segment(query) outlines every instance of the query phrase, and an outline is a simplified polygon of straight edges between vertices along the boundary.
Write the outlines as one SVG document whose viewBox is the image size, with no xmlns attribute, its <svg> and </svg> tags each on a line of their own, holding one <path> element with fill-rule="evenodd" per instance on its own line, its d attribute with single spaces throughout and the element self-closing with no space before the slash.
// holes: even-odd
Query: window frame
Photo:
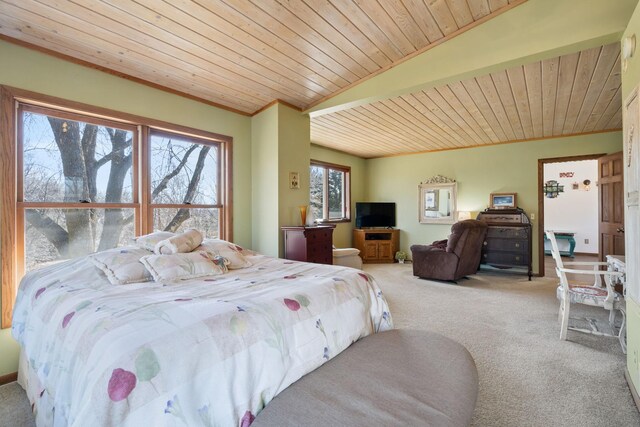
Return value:
<svg viewBox="0 0 640 427">
<path fill-rule="evenodd" d="M 351 222 L 351 167 L 317 160 L 311 159 L 310 163 L 310 167 L 317 167 L 325 169 L 323 184 L 323 200 L 327 202 L 323 202 L 323 218 L 315 220 L 324 223 L 346 223 Z M 337 171 L 344 173 L 343 194 L 342 200 L 343 208 L 343 218 L 329 218 L 328 187 L 328 182 L 329 170 Z"/>
<path fill-rule="evenodd" d="M 219 145 L 218 193 L 219 223 L 220 238 L 233 241 L 232 166 L 233 138 L 228 136 L 122 112 L 37 93 L 0 84 L 0 190 L 0 275 L 0 329 L 10 328 L 12 315 L 18 284 L 24 270 L 24 215 L 18 215 L 27 208 L 46 207 L 61 208 L 133 208 L 135 212 L 134 228 L 135 236 L 151 232 L 153 226 L 149 172 L 149 143 L 152 132 L 168 133 L 173 136 L 196 140 L 200 143 Z M 24 109 L 23 104 L 30 111 L 75 120 L 116 127 L 123 130 L 135 129 L 132 151 L 132 203 L 105 203 L 23 202 L 23 170 L 22 133 L 20 115 Z M 200 205 L 187 205 L 193 209 Z"/>
<path fill-rule="evenodd" d="M 15 212 L 16 236 L 16 274 L 18 279 L 25 275 L 25 213 L 27 209 L 36 209 L 40 208 L 51 209 L 134 209 L 134 235 L 140 235 L 140 216 L 141 212 L 138 187 L 137 183 L 139 170 L 138 153 L 141 140 L 138 127 L 117 121 L 91 117 L 91 116 L 18 101 L 17 106 L 16 126 L 17 130 L 15 147 L 16 155 L 16 208 Z M 22 115 L 28 112 L 73 121 L 88 123 L 115 128 L 132 132 L 133 136 L 132 143 L 132 198 L 131 202 L 108 203 L 104 202 L 65 202 L 61 201 L 47 202 L 32 202 L 24 200 L 24 133 Z"/>
</svg>

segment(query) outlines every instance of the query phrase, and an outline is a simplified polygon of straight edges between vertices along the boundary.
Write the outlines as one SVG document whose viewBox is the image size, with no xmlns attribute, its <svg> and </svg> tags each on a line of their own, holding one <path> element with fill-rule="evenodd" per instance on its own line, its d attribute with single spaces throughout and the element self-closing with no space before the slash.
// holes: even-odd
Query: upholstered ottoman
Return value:
<svg viewBox="0 0 640 427">
<path fill-rule="evenodd" d="M 359 255 L 360 251 L 354 248 L 338 248 L 340 249 L 333 248 L 333 265 L 339 265 L 358 269 L 362 269 L 362 260 Z"/>
<path fill-rule="evenodd" d="M 468 426 L 472 417 L 478 390 L 478 378 L 475 364 L 470 354 L 461 344 L 436 333 L 407 330 L 393 330 L 372 335 L 360 340 L 325 364 L 297 381 L 273 399 L 257 416 L 251 427 L 319 426 Z"/>
</svg>

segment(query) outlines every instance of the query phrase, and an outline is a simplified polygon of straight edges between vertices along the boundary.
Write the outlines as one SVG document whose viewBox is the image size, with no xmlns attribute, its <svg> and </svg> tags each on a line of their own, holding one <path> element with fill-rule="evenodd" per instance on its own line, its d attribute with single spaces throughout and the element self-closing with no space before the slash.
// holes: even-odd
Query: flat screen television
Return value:
<svg viewBox="0 0 640 427">
<path fill-rule="evenodd" d="M 392 202 L 356 202 L 356 228 L 372 228 L 395 227 L 396 223 L 396 204 Z"/>
</svg>

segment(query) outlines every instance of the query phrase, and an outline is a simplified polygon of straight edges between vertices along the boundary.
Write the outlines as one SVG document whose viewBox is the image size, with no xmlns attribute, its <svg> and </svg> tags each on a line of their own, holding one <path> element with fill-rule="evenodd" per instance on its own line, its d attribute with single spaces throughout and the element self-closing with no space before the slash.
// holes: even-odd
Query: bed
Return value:
<svg viewBox="0 0 640 427">
<path fill-rule="evenodd" d="M 248 257 L 252 265 L 223 275 L 193 279 L 177 284 L 151 282 L 114 286 L 86 257 L 43 268 L 25 276 L 20 286 L 14 311 L 12 333 L 21 346 L 19 379 L 33 406 L 38 426 L 68 426 L 108 425 L 145 426 L 247 426 L 267 403 L 291 384 L 338 354 L 360 338 L 393 327 L 387 303 L 373 278 L 364 272 L 350 268 L 295 262 L 258 255 Z"/>
</svg>

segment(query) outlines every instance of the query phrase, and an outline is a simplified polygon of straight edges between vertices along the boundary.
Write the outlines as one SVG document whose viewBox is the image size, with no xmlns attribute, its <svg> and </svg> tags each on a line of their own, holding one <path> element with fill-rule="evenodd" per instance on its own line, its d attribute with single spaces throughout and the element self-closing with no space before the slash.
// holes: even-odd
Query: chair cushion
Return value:
<svg viewBox="0 0 640 427">
<path fill-rule="evenodd" d="M 334 248 L 333 251 L 333 257 L 343 257 L 348 256 L 359 255 L 360 251 L 360 250 L 353 248 Z"/>
<path fill-rule="evenodd" d="M 607 296 L 607 292 L 606 288 L 599 288 L 587 285 L 569 285 L 569 295 L 570 303 L 578 303 L 591 305 L 602 306 Z M 614 299 L 614 306 L 618 305 L 622 301 L 622 297 L 619 293 L 615 292 Z M 561 284 L 557 288 L 557 298 L 562 301 L 563 295 L 563 289 Z"/>
</svg>

